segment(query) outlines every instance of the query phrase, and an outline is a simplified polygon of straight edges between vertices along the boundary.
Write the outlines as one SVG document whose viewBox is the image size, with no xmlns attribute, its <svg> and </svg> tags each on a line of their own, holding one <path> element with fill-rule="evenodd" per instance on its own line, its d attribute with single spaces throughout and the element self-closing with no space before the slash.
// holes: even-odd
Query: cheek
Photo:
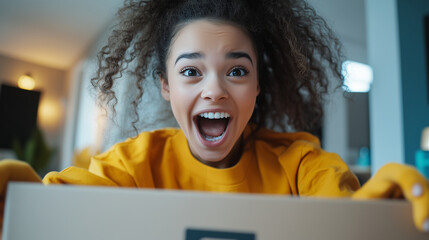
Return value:
<svg viewBox="0 0 429 240">
<path fill-rule="evenodd" d="M 235 95 L 236 99 L 236 101 L 238 104 L 239 109 L 243 110 L 245 111 L 246 117 L 250 117 L 252 115 L 254 107 L 255 107 L 256 99 L 258 92 L 256 85 L 255 86 L 251 86 L 241 91 L 237 91 Z"/>
<path fill-rule="evenodd" d="M 180 85 L 173 84 L 171 85 L 170 86 L 170 101 L 173 112 L 176 118 L 176 119 L 181 118 L 188 116 L 190 109 L 188 109 L 192 102 L 192 98 L 191 89 L 185 87 Z"/>
<path fill-rule="evenodd" d="M 173 108 L 173 110 L 182 107 L 183 109 L 184 105 L 183 103 L 187 101 L 186 100 L 185 97 L 187 96 L 180 91 L 181 90 L 175 89 L 171 91 L 170 92 L 170 101 Z"/>
</svg>

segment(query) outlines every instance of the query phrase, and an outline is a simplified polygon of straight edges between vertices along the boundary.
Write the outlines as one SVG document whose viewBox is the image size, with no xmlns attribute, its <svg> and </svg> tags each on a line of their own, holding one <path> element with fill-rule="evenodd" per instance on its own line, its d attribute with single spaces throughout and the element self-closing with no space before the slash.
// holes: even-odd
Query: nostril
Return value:
<svg viewBox="0 0 429 240">
<path fill-rule="evenodd" d="M 216 101 L 223 100 L 228 98 L 228 92 L 222 89 L 220 91 L 220 89 L 218 90 L 206 90 L 202 91 L 201 96 L 203 99 L 207 100 Z"/>
<path fill-rule="evenodd" d="M 226 88 L 226 86 L 222 79 L 222 78 L 217 75 L 212 75 L 208 74 L 210 75 L 206 78 L 204 80 L 202 87 L 201 97 L 206 100 L 217 101 L 222 100 L 228 98 L 228 92 Z"/>
</svg>

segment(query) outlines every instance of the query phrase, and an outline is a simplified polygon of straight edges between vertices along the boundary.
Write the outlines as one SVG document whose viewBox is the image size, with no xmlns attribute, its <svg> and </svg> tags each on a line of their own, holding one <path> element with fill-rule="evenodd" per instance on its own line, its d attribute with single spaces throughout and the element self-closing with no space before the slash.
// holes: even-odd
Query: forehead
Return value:
<svg viewBox="0 0 429 240">
<path fill-rule="evenodd" d="M 253 44 L 251 39 L 247 33 L 239 27 L 230 23 L 208 20 L 197 20 L 184 24 L 173 38 L 170 45 L 169 55 L 172 56 L 186 52 L 199 52 L 224 53 L 234 51 L 246 51 L 254 57 L 256 57 Z"/>
</svg>

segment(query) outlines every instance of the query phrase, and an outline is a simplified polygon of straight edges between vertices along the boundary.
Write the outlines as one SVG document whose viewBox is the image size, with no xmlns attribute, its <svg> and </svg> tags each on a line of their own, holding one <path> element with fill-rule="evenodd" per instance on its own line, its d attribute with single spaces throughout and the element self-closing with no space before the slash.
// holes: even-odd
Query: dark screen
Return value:
<svg viewBox="0 0 429 240">
<path fill-rule="evenodd" d="M 31 91 L 22 89 L 15 87 L 2 84 L 0 87 L 0 148 L 5 148 L 10 149 L 12 146 L 12 141 L 15 139 L 19 140 L 23 145 L 37 126 L 37 115 L 40 95 L 40 91 Z"/>
</svg>

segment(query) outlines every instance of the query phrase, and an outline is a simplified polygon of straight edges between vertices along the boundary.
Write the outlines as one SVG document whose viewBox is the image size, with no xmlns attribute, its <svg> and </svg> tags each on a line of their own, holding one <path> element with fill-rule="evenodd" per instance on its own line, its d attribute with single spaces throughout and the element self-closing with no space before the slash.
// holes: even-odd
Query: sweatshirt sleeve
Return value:
<svg viewBox="0 0 429 240">
<path fill-rule="evenodd" d="M 91 172 L 86 169 L 77 167 L 69 167 L 59 172 L 50 172 L 46 174 L 42 181 L 45 185 L 52 184 L 70 184 L 83 185 L 106 186 L 118 186 L 116 183 L 109 179 L 104 177 L 101 177 Z"/>
<path fill-rule="evenodd" d="M 28 163 L 22 161 L 9 159 L 5 159 L 0 161 L 0 198 L 4 198 L 6 192 L 7 184 L 13 181 L 34 182 L 40 182 L 41 180 L 37 173 L 34 170 Z"/>
<path fill-rule="evenodd" d="M 72 184 L 83 185 L 106 186 L 137 187 L 133 178 L 130 174 L 129 174 L 120 157 L 116 152 L 117 148 L 113 147 L 112 149 L 102 154 L 92 158 L 88 169 L 76 167 L 69 167 L 59 172 L 49 172 L 42 180 L 44 184 Z"/>
<path fill-rule="evenodd" d="M 86 185 L 111 186 L 149 188 L 155 187 L 152 174 L 153 168 L 150 159 L 159 159 L 162 152 L 166 139 L 178 132 L 176 129 L 168 129 L 151 132 L 141 132 L 138 137 L 128 139 L 124 142 L 118 143 L 113 146 L 107 151 L 101 154 L 92 157 L 88 169 L 74 167 L 70 167 L 60 172 L 52 172 L 47 174 L 43 180 L 43 184 L 73 184 Z"/>
<path fill-rule="evenodd" d="M 357 178 L 349 169 L 346 163 L 336 154 L 327 152 L 318 147 L 311 144 L 301 144 L 300 158 L 301 158 L 297 173 L 297 185 L 300 196 L 331 197 L 350 197 L 353 193 L 355 191 L 360 188 L 360 185 Z"/>
</svg>

